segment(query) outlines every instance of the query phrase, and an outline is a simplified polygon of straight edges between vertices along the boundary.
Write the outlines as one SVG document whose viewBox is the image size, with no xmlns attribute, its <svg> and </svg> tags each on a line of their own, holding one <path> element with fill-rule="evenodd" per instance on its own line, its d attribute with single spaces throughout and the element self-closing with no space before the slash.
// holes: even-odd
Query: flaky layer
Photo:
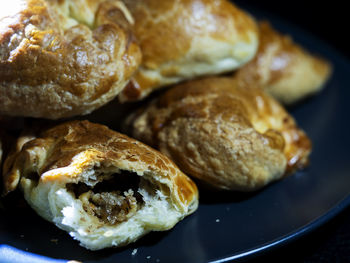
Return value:
<svg viewBox="0 0 350 263">
<path fill-rule="evenodd" d="M 291 104 L 296 102 L 321 90 L 331 74 L 332 68 L 329 62 L 321 58 L 311 54 L 295 43 L 289 36 L 283 35 L 276 31 L 266 22 L 262 22 L 259 27 L 260 33 L 259 49 L 254 59 L 235 73 L 235 78 L 239 79 L 247 83 L 248 86 L 253 85 L 259 85 L 276 99 L 285 104 Z"/>
<path fill-rule="evenodd" d="M 164 86 L 204 75 L 221 73 L 234 70 L 251 59 L 257 50 L 258 40 L 258 31 L 254 20 L 247 14 L 228 1 L 224 0 L 170 0 L 166 1 L 150 0 L 123 0 L 135 19 L 134 32 L 140 44 L 143 55 L 143 60 L 141 66 L 135 76 L 133 82 L 124 89 L 120 96 L 121 100 L 137 100 L 144 97 L 154 90 Z"/>
<path fill-rule="evenodd" d="M 167 158 L 160 153 L 141 143 L 126 136 L 110 130 L 105 126 L 90 123 L 86 121 L 76 121 L 62 124 L 42 132 L 33 139 L 24 144 L 21 150 L 6 160 L 4 175 L 5 192 L 12 191 L 19 184 L 28 202 L 41 216 L 67 231 L 85 247 L 94 250 L 114 246 L 122 246 L 134 241 L 153 230 L 159 231 L 166 230 L 172 227 L 185 216 L 195 211 L 198 205 L 198 193 L 195 184 L 185 175 Z"/>
<path fill-rule="evenodd" d="M 165 92 L 162 96 L 142 110 L 130 116 L 127 121 L 133 136 L 157 148 L 174 160 L 179 167 L 188 174 L 198 178 L 217 188 L 224 189 L 247 191 L 255 190 L 283 176 L 287 170 L 291 171 L 306 165 L 311 148 L 310 142 L 304 132 L 298 128 L 293 118 L 274 100 L 258 88 L 241 86 L 230 78 L 208 78 L 178 85 Z"/>
<path fill-rule="evenodd" d="M 16 0 L 7 2 L 5 10 L 10 11 L 1 13 L 0 22 L 0 114 L 19 116 L 41 117 L 53 119 L 89 113 L 114 98 L 126 84 L 140 62 L 141 55 L 139 48 L 135 43 L 129 29 L 132 19 L 123 3 L 119 1 L 97 0 L 92 1 L 74 0 Z M 114 12 L 119 12 L 119 17 L 112 16 Z"/>
</svg>

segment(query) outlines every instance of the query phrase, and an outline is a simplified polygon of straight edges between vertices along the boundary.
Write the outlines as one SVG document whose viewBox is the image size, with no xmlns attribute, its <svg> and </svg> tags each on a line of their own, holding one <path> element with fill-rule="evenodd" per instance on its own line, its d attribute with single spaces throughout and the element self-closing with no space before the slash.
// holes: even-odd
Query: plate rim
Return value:
<svg viewBox="0 0 350 263">
<path fill-rule="evenodd" d="M 273 240 L 246 250 L 229 255 L 224 255 L 219 258 L 207 261 L 209 263 L 221 263 L 244 259 L 248 260 L 253 259 L 265 253 L 270 252 L 279 248 L 287 245 L 314 231 L 334 218 L 350 206 L 350 188 L 348 193 L 334 205 L 325 212 L 306 224 Z M 258 17 L 262 14 L 266 17 L 271 24 L 275 24 L 277 20 L 283 28 L 293 28 L 293 34 L 311 42 L 317 42 L 320 50 L 327 50 L 327 54 L 335 55 L 328 58 L 326 54 L 320 54 L 335 64 L 340 64 L 344 67 L 350 66 L 350 59 L 332 45 L 325 40 L 320 38 L 312 32 L 304 29 L 279 15 L 264 9 L 259 9 L 253 6 L 253 7 L 246 8 L 239 2 L 238 6 L 242 6 L 247 11 L 253 14 L 257 14 L 257 20 L 261 21 L 262 19 Z M 0 243 L 0 256 L 6 255 L 4 253 L 12 253 L 23 256 L 23 259 L 36 260 L 30 262 L 51 263 L 56 263 L 69 262 L 69 260 L 62 259 L 58 259 L 26 251 L 4 243 Z M 2 263 L 11 261 L 4 261 L 1 256 L 0 261 Z M 16 263 L 28 262 L 17 260 Z M 327 86 L 329 81 L 325 85 Z"/>
</svg>

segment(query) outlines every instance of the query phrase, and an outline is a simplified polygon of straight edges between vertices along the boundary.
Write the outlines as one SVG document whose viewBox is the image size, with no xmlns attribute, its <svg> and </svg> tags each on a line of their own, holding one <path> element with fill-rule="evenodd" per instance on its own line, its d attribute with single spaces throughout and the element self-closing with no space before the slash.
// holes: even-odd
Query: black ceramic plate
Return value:
<svg viewBox="0 0 350 263">
<path fill-rule="evenodd" d="M 290 110 L 302 128 L 306 130 L 313 142 L 313 151 L 309 168 L 272 185 L 259 192 L 247 195 L 231 193 L 216 195 L 202 193 L 198 211 L 175 226 L 170 232 L 152 233 L 126 248 L 105 250 L 96 252 L 88 251 L 81 247 L 64 232 L 39 217 L 29 209 L 25 207 L 10 211 L 2 210 L 0 217 L 0 245 L 0 262 L 58 262 L 54 259 L 75 260 L 86 262 L 206 262 L 223 262 L 234 259 L 246 257 L 288 242 L 314 229 L 324 223 L 350 204 L 350 163 L 348 159 L 350 146 L 350 130 L 347 121 L 350 110 L 349 96 L 350 90 L 350 63 L 333 49 L 299 29 L 269 15 L 251 10 L 257 16 L 268 18 L 277 29 L 293 36 L 295 40 L 314 52 L 328 58 L 334 64 L 334 74 L 325 89 L 318 95 L 304 102 Z"/>
</svg>

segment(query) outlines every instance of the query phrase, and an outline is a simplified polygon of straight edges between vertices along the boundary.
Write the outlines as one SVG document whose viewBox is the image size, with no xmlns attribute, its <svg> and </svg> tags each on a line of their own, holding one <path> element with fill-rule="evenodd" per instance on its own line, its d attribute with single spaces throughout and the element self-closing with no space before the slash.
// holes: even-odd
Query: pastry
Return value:
<svg viewBox="0 0 350 263">
<path fill-rule="evenodd" d="M 256 52 L 258 44 L 258 28 L 253 18 L 230 2 L 226 0 L 170 0 L 166 1 L 150 0 L 123 0 L 130 11 L 135 20 L 134 27 L 134 33 L 140 44 L 143 56 L 142 64 L 133 79 L 120 95 L 121 101 L 139 100 L 158 88 L 204 75 L 221 73 L 231 71 L 241 66 L 252 58 Z"/>
<path fill-rule="evenodd" d="M 256 190 L 306 165 L 311 148 L 310 141 L 304 132 L 298 128 L 292 116 L 287 113 L 278 102 L 257 87 L 247 87 L 229 77 L 213 77 L 192 81 L 174 86 L 148 105 L 130 115 L 126 121 L 126 126 L 132 136 L 158 149 L 169 157 L 187 174 L 199 179 L 209 185 L 219 189 L 243 191 L 251 191 Z"/>
<path fill-rule="evenodd" d="M 279 101 L 285 104 L 292 104 L 304 98 L 320 91 L 332 73 L 332 68 L 329 62 L 321 58 L 311 54 L 295 43 L 289 36 L 283 35 L 273 29 L 268 22 L 263 22 L 259 24 L 260 34 L 259 48 L 255 58 L 235 73 L 235 77 L 246 82 L 248 86 L 253 85 L 259 85 Z"/>
<path fill-rule="evenodd" d="M 60 228 L 66 231 L 83 246 L 89 249 L 94 250 L 115 246 L 122 246 L 134 241 L 151 231 L 161 231 L 170 229 L 179 221 L 196 210 L 198 205 L 198 192 L 195 184 L 172 163 L 167 157 L 147 146 L 133 139 L 109 129 L 105 126 L 84 121 L 72 121 L 44 130 L 30 139 L 26 136 L 26 141 L 18 152 L 13 153 L 5 162 L 4 175 L 5 194 L 13 190 L 19 185 L 24 194 L 25 199 L 36 212 L 45 219 L 54 223 Z"/>
<path fill-rule="evenodd" d="M 122 1 L 82 0 L 17 0 L 6 2 L 5 12 L 0 12 L 0 114 L 14 116 L 25 116 L 55 119 L 89 113 L 113 99 L 125 86 L 141 61 L 141 53 L 130 30 L 132 18 Z M 114 12 L 120 12 L 120 22 L 110 15 Z"/>
</svg>

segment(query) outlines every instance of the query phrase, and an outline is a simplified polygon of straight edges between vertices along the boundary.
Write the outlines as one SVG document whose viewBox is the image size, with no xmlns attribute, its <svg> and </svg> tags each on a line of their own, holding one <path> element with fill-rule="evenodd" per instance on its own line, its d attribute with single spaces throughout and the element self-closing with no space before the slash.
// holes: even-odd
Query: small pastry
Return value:
<svg viewBox="0 0 350 263">
<path fill-rule="evenodd" d="M 19 185 L 27 202 L 39 215 L 66 231 L 83 246 L 91 250 L 95 250 L 115 246 L 123 246 L 135 241 L 151 231 L 161 231 L 170 229 L 179 221 L 196 210 L 198 205 L 198 192 L 195 184 L 172 163 L 167 157 L 147 146 L 133 139 L 109 129 L 105 126 L 84 121 L 72 121 L 43 131 L 35 135 L 24 143 L 19 151 L 14 153 L 5 162 L 4 175 L 5 194 L 13 190 Z"/>
<path fill-rule="evenodd" d="M 234 77 L 242 81 L 246 82 L 248 86 L 253 85 L 259 85 L 271 95 L 284 104 L 292 104 L 321 90 L 331 74 L 332 70 L 331 64 L 327 61 L 321 58 L 311 54 L 298 45 L 288 36 L 283 35 L 274 30 L 266 21 L 259 24 L 260 34 L 259 48 L 255 58 L 235 73 Z"/>
<path fill-rule="evenodd" d="M 55 119 L 85 114 L 89 113 L 110 101 L 122 90 L 141 61 L 141 53 L 130 30 L 133 21 L 130 14 L 124 4 L 120 1 L 52 0 L 17 0 L 7 1 L 5 9 L 0 14 L 0 114 L 12 116 L 40 117 L 44 118 Z M 118 11 L 121 15 L 120 21 L 114 19 L 111 14 Z"/>
<path fill-rule="evenodd" d="M 158 149 L 169 157 L 187 174 L 199 179 L 209 185 L 219 189 L 243 191 L 254 191 L 282 177 L 288 172 L 292 172 L 306 166 L 311 148 L 310 141 L 304 132 L 298 128 L 292 116 L 288 114 L 278 102 L 258 88 L 241 86 L 231 78 L 215 77 L 192 81 L 172 87 L 162 95 L 144 108 L 130 115 L 126 120 L 126 124 L 132 136 Z"/>
<path fill-rule="evenodd" d="M 134 33 L 140 44 L 143 56 L 142 64 L 130 83 L 119 96 L 121 101 L 140 100 L 156 89 L 172 84 L 209 74 L 212 75 L 231 71 L 240 67 L 255 56 L 258 45 L 258 27 L 252 17 L 229 1 L 225 0 L 169 0 L 165 1 L 153 0 L 123 0 L 130 11 L 135 20 L 134 27 Z"/>
</svg>

